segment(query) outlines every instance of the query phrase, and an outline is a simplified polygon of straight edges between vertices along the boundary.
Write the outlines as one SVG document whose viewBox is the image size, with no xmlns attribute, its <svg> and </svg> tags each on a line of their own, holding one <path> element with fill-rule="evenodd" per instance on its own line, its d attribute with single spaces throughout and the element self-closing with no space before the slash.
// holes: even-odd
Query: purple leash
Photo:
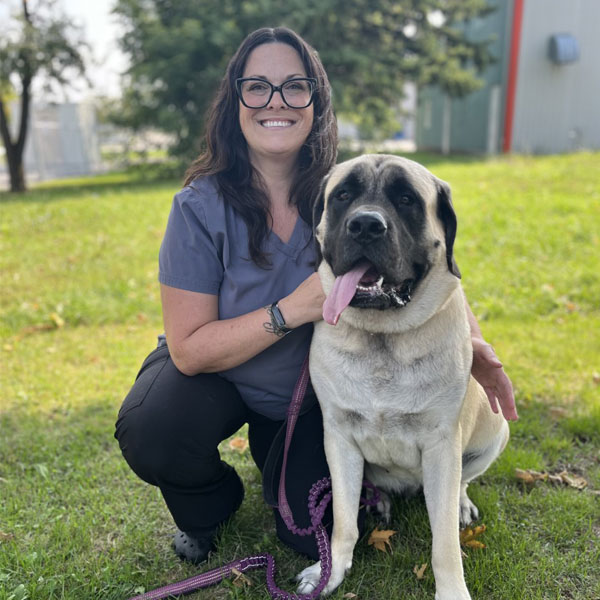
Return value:
<svg viewBox="0 0 600 600">
<path fill-rule="evenodd" d="M 292 400 L 289 406 L 283 460 L 278 493 L 279 512 L 288 529 L 298 536 L 315 534 L 321 567 L 321 574 L 318 586 L 309 594 L 298 594 L 287 592 L 278 588 L 275 582 L 275 561 L 271 554 L 265 553 L 236 560 L 225 565 L 174 584 L 170 584 L 134 597 L 129 600 L 160 600 L 212 586 L 235 574 L 234 571 L 241 573 L 254 569 L 266 567 L 267 587 L 272 600 L 313 600 L 318 597 L 327 584 L 331 574 L 331 555 L 329 539 L 325 528 L 322 524 L 325 511 L 332 497 L 330 478 L 324 478 L 314 483 L 309 493 L 308 505 L 311 522 L 311 527 L 301 529 L 295 523 L 285 494 L 285 476 L 288 452 L 296 422 L 298 418 L 309 380 L 308 355 L 302 366 L 301 373 L 294 390 Z M 360 498 L 363 504 L 375 505 L 379 500 L 376 488 L 369 481 L 364 481 L 364 485 L 374 491 L 374 497 L 370 499 Z"/>
</svg>

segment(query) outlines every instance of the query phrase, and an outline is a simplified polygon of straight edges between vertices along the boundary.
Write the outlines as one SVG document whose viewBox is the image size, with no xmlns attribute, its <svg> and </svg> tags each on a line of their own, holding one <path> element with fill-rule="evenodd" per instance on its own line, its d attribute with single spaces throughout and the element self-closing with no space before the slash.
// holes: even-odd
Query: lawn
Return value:
<svg viewBox="0 0 600 600">
<path fill-rule="evenodd" d="M 18 197 L 0 193 L 0 270 L 2 274 L 0 308 L 0 600 L 117 600 L 197 574 L 201 569 L 181 563 L 169 549 L 173 525 L 158 491 L 135 478 L 121 457 L 113 432 L 116 413 L 141 363 L 162 329 L 157 279 L 157 253 L 177 181 L 148 181 L 130 174 L 110 174 L 94 178 L 48 183 Z M 485 549 L 465 548 L 465 574 L 473 598 L 492 600 L 588 600 L 600 598 L 600 223 L 600 153 L 581 153 L 569 156 L 504 158 L 495 160 L 425 157 L 422 162 L 451 185 L 460 224 L 455 251 L 467 295 L 487 339 L 494 345 L 514 383 L 521 420 L 511 424 L 511 442 L 498 461 L 470 489 L 487 529 L 481 537 Z M 353 569 L 333 599 L 381 600 L 434 598 L 434 582 L 430 567 L 419 580 L 412 569 L 430 561 L 430 531 L 423 499 L 397 499 L 393 505 L 391 553 L 378 552 L 362 538 L 357 547 Z M 262 502 L 259 474 L 248 453 L 223 444 L 223 456 L 238 468 L 248 491 L 241 509 L 223 531 L 207 569 L 260 550 L 275 554 L 280 586 L 293 591 L 292 576 L 310 563 L 278 545 L 269 509 Z M 263 571 L 248 574 L 251 585 L 228 583 L 194 594 L 191 599 L 267 599 Z M 584 490 L 543 480 L 528 485 L 514 475 L 517 468 L 554 474 L 564 471 L 588 481 Z"/>
</svg>

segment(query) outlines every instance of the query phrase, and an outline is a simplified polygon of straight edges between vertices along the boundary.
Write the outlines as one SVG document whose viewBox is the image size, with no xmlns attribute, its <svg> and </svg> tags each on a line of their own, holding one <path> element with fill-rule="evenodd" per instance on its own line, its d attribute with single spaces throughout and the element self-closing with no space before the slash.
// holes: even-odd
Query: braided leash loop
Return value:
<svg viewBox="0 0 600 600">
<path fill-rule="evenodd" d="M 318 586 L 310 594 L 299 594 L 288 592 L 277 587 L 275 580 L 276 569 L 274 557 L 269 552 L 236 560 L 207 572 L 176 583 L 159 588 L 134 597 L 129 600 L 162 600 L 171 596 L 176 596 L 216 585 L 226 579 L 235 576 L 234 570 L 241 573 L 260 568 L 266 568 L 267 588 L 272 600 L 313 600 L 318 597 L 328 583 L 331 573 L 331 555 L 329 539 L 325 528 L 322 524 L 324 513 L 331 499 L 331 478 L 323 478 L 313 484 L 309 493 L 308 501 L 312 527 L 301 529 L 292 523 L 292 531 L 301 536 L 315 534 L 321 566 L 321 578 Z M 363 485 L 374 493 L 371 498 L 361 498 L 361 505 L 375 506 L 379 501 L 379 493 L 373 484 L 364 479 Z"/>
<path fill-rule="evenodd" d="M 308 355 L 304 361 L 299 379 L 296 384 L 288 412 L 288 418 L 278 498 L 278 508 L 281 516 L 289 530 L 300 536 L 315 535 L 320 561 L 321 571 L 319 585 L 309 594 L 297 594 L 284 591 L 277 587 L 275 580 L 275 561 L 271 554 L 265 553 L 236 560 L 207 572 L 179 582 L 165 586 L 132 598 L 129 600 L 159 600 L 209 587 L 235 575 L 234 570 L 243 573 L 249 570 L 266 567 L 267 587 L 272 600 L 313 600 L 318 597 L 328 583 L 331 573 L 331 549 L 326 529 L 322 524 L 325 511 L 332 498 L 331 479 L 326 477 L 313 484 L 308 496 L 308 504 L 311 526 L 307 528 L 299 528 L 295 523 L 285 494 L 285 476 L 288 452 L 293 432 L 302 404 L 309 379 Z M 361 498 L 361 504 L 373 506 L 379 502 L 379 494 L 374 485 L 365 480 L 362 484 L 373 492 L 372 498 Z"/>
</svg>

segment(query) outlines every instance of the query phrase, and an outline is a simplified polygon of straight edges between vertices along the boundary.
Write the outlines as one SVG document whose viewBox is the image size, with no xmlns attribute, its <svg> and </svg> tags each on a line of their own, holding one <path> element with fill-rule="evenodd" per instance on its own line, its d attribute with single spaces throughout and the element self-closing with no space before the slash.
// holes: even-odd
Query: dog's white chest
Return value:
<svg viewBox="0 0 600 600">
<path fill-rule="evenodd" d="M 415 335 L 414 342 L 405 347 L 385 336 L 367 335 L 356 341 L 359 345 L 357 352 L 351 339 L 343 339 L 336 345 L 330 337 L 327 345 L 313 344 L 311 360 L 311 376 L 323 409 L 324 419 L 353 440 L 368 464 L 369 475 L 389 490 L 393 487 L 385 481 L 394 482 L 394 489 L 419 486 L 422 482 L 421 451 L 425 444 L 452 427 L 459 414 L 466 387 L 468 365 L 462 370 L 456 368 L 456 350 L 443 343 L 421 350 Z M 453 360 L 449 360 L 449 352 L 454 353 Z"/>
</svg>

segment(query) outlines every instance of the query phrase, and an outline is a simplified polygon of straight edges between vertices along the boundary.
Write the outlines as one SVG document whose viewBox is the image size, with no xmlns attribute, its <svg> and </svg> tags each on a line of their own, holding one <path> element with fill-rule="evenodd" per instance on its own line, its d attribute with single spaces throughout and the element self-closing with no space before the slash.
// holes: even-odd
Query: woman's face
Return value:
<svg viewBox="0 0 600 600">
<path fill-rule="evenodd" d="M 258 109 L 248 108 L 239 102 L 239 121 L 242 132 L 247 142 L 251 160 L 254 158 L 279 156 L 287 158 L 296 156 L 311 131 L 313 120 L 313 104 L 305 108 L 299 109 L 290 108 L 283 100 L 279 92 L 275 92 L 266 107 Z M 285 43 L 265 43 L 255 48 L 248 57 L 243 74 L 244 78 L 250 77 L 264 79 L 276 86 L 292 78 L 307 76 L 302 60 L 295 49 Z"/>
</svg>

